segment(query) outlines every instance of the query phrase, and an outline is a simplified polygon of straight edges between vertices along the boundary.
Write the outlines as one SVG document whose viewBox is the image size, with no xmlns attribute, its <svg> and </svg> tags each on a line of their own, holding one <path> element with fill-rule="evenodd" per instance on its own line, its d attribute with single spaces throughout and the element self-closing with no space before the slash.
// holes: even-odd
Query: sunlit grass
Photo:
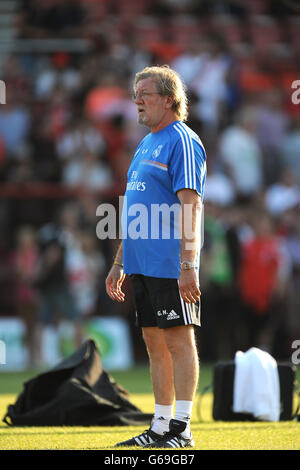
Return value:
<svg viewBox="0 0 300 470">
<path fill-rule="evenodd" d="M 204 395 L 201 404 L 201 413 L 202 421 L 199 420 L 198 412 L 198 397 L 195 404 L 191 424 L 196 450 L 300 450 L 300 423 L 294 421 L 274 423 L 242 422 L 217 422 L 213 420 L 211 411 L 213 398 L 211 393 Z M 143 431 L 145 427 L 139 426 L 109 427 L 92 426 L 88 427 L 75 426 L 69 427 L 21 427 L 9 426 L 1 421 L 0 426 L 0 450 L 107 450 L 113 449 L 116 442 L 125 440 Z M 154 402 L 149 379 L 147 369 L 138 369 L 134 371 L 115 374 L 115 379 L 125 387 L 129 385 L 130 390 L 130 400 L 144 412 L 153 413 Z M 15 374 L 10 380 L 10 388 L 16 393 L 7 393 L 0 395 L 0 414 L 1 420 L 5 413 L 8 405 L 14 403 L 17 395 L 22 389 L 21 379 L 27 379 L 27 376 Z M 206 383 L 210 378 L 210 373 L 207 369 L 206 373 Z M 141 393 L 131 393 L 134 388 Z M 4 376 L 0 376 L 3 384 Z M 8 382 L 5 390 L 9 389 Z M 6 373 L 6 379 L 10 376 Z M 146 393 L 141 392 L 146 389 Z"/>
</svg>

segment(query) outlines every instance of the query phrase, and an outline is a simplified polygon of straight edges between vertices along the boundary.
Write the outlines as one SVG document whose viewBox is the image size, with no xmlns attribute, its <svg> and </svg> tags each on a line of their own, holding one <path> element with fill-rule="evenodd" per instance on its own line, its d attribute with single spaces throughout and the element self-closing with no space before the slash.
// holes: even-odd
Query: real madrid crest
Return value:
<svg viewBox="0 0 300 470">
<path fill-rule="evenodd" d="M 159 145 L 152 153 L 152 157 L 155 158 L 157 158 L 159 155 L 163 146 L 164 145 Z"/>
</svg>

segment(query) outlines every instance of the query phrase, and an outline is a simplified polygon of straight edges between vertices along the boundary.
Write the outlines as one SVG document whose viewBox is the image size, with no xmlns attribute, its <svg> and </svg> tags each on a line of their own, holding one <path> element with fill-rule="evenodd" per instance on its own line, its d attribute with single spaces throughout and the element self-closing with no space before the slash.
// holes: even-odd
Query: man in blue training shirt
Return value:
<svg viewBox="0 0 300 470">
<path fill-rule="evenodd" d="M 143 433 L 117 445 L 122 446 L 160 447 L 164 448 L 194 446 L 190 426 L 190 421 L 199 373 L 199 366 L 193 325 L 200 325 L 200 309 L 199 268 L 201 236 L 200 229 L 203 194 L 206 175 L 206 154 L 200 139 L 184 122 L 187 117 L 187 100 L 184 86 L 178 74 L 167 66 L 147 67 L 136 75 L 134 86 L 134 98 L 137 108 L 139 123 L 148 127 L 151 131 L 138 146 L 127 174 L 127 185 L 122 214 L 122 242 L 119 247 L 112 267 L 106 279 L 106 291 L 112 299 L 121 302 L 125 299 L 121 288 L 126 274 L 130 276 L 136 309 L 137 323 L 142 329 L 150 362 L 151 377 L 155 401 L 155 413 L 150 428 Z M 173 417 L 174 400 L 176 409 Z"/>
</svg>

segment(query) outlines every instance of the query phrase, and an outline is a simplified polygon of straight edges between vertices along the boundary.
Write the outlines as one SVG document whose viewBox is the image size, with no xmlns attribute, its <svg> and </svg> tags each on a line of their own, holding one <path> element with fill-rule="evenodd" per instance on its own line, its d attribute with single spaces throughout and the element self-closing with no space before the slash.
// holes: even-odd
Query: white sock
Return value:
<svg viewBox="0 0 300 470">
<path fill-rule="evenodd" d="M 176 400 L 175 420 L 176 419 L 177 420 L 186 422 L 187 424 L 186 430 L 182 433 L 185 436 L 190 434 L 190 421 L 192 413 L 193 403 L 192 401 Z"/>
<path fill-rule="evenodd" d="M 155 412 L 153 422 L 151 429 L 158 434 L 162 434 L 168 431 L 169 429 L 169 423 L 171 418 L 172 420 L 173 416 L 173 405 L 165 405 L 155 404 Z"/>
</svg>

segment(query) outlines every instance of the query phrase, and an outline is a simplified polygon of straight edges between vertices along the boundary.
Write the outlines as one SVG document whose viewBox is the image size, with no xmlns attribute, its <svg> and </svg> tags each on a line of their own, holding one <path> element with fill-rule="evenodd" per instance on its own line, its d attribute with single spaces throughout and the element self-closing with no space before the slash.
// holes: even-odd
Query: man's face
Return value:
<svg viewBox="0 0 300 470">
<path fill-rule="evenodd" d="M 138 82 L 135 91 L 135 102 L 137 106 L 138 116 L 138 123 L 146 126 L 151 129 L 155 129 L 159 124 L 162 120 L 165 114 L 166 110 L 166 97 L 159 94 L 156 87 L 155 80 L 152 78 L 146 78 Z"/>
</svg>

